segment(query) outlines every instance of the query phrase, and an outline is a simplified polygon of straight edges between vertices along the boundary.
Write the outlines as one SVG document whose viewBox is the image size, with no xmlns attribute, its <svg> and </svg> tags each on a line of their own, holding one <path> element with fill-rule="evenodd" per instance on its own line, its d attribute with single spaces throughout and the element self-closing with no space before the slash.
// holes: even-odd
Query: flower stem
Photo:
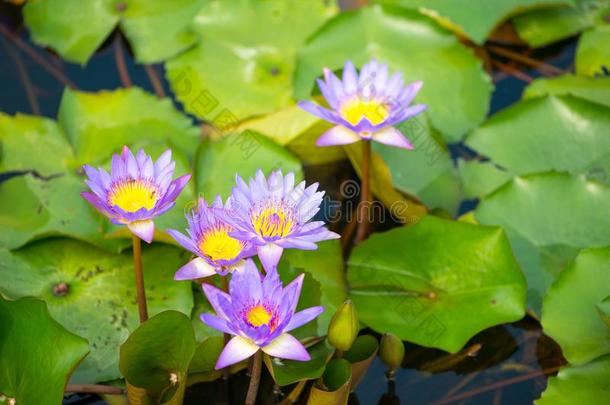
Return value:
<svg viewBox="0 0 610 405">
<path fill-rule="evenodd" d="M 139 311 L 139 315 L 140 323 L 145 322 L 148 318 L 147 304 L 146 299 L 141 254 L 141 240 L 136 235 L 132 235 L 133 245 L 133 250 L 134 266 L 138 307 Z"/>
<path fill-rule="evenodd" d="M 361 183 L 360 202 L 358 206 L 358 211 L 357 215 L 358 225 L 355 242 L 358 243 L 362 241 L 366 236 L 369 218 L 369 208 L 371 204 L 370 181 L 370 171 L 371 149 L 371 141 L 367 140 L 363 140 L 362 143 L 363 148 L 362 151 L 362 164 Z"/>
<path fill-rule="evenodd" d="M 220 276 L 221 284 L 221 290 L 224 292 L 228 293 L 228 275 L 224 276 Z M 230 377 L 230 369 L 229 367 L 225 367 L 222 371 L 222 378 L 227 381 Z M 224 346 L 226 346 L 231 338 L 230 334 L 225 333 L 223 334 L 224 340 Z"/>
<path fill-rule="evenodd" d="M 257 395 L 261 376 L 262 360 L 262 353 L 259 349 L 252 358 L 251 361 L 251 372 L 250 381 L 245 402 L 245 405 L 254 405 L 256 400 Z"/>
</svg>

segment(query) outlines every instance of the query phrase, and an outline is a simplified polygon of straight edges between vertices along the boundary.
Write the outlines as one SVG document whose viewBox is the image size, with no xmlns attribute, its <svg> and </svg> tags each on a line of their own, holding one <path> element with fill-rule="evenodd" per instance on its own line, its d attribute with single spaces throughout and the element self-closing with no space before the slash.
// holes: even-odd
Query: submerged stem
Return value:
<svg viewBox="0 0 610 405">
<path fill-rule="evenodd" d="M 362 164 L 361 183 L 360 202 L 358 206 L 357 219 L 358 225 L 355 242 L 358 243 L 362 241 L 366 236 L 369 218 L 369 208 L 371 205 L 370 180 L 371 140 L 363 140 L 362 143 L 363 147 L 362 152 Z"/>
<path fill-rule="evenodd" d="M 136 289 L 140 323 L 144 322 L 148 319 L 148 315 L 146 298 L 143 272 L 141 254 L 141 241 L 138 236 L 132 234 L 133 246 L 134 269 L 135 273 Z"/>
<path fill-rule="evenodd" d="M 251 361 L 251 374 L 250 381 L 245 402 L 246 405 L 254 405 L 256 400 L 257 395 L 261 376 L 262 360 L 262 353 L 259 349 L 252 358 Z"/>
</svg>

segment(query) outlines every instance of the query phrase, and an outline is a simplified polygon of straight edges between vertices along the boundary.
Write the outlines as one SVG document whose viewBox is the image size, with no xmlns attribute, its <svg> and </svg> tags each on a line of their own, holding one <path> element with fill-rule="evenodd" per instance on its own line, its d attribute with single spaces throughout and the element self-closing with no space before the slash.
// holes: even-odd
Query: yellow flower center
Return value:
<svg viewBox="0 0 610 405">
<path fill-rule="evenodd" d="M 292 208 L 284 206 L 283 204 L 272 204 L 253 214 L 252 223 L 255 230 L 260 236 L 268 238 L 275 237 L 279 237 L 280 238 L 288 236 L 292 231 L 295 224 L 294 214 Z"/>
<path fill-rule="evenodd" d="M 343 104 L 340 109 L 340 113 L 343 118 L 352 125 L 357 125 L 365 117 L 371 124 L 376 125 L 381 123 L 386 120 L 389 114 L 389 110 L 387 105 L 377 100 L 362 100 L 358 97 L 354 97 Z"/>
<path fill-rule="evenodd" d="M 255 327 L 258 327 L 264 325 L 268 325 L 272 318 L 272 313 L 265 308 L 264 306 L 259 304 L 253 307 L 247 312 L 246 317 L 249 324 Z"/>
<path fill-rule="evenodd" d="M 241 253 L 243 246 L 241 242 L 228 234 L 232 229 L 226 226 L 216 226 L 203 234 L 199 244 L 200 251 L 206 256 L 214 261 L 221 260 L 230 260 L 235 258 Z"/>
<path fill-rule="evenodd" d="M 135 212 L 143 208 L 149 210 L 154 207 L 158 199 L 158 191 L 154 184 L 144 180 L 138 180 L 131 179 L 114 184 L 109 196 L 109 202 L 111 206 L 117 206 L 125 212 Z"/>
</svg>

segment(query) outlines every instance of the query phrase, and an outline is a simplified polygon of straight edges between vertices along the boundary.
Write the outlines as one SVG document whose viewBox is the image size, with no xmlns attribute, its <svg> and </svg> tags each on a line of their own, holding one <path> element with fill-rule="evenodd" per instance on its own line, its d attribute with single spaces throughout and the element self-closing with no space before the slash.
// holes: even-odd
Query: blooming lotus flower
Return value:
<svg viewBox="0 0 610 405">
<path fill-rule="evenodd" d="M 217 197 L 212 206 L 208 206 L 203 198 L 199 198 L 198 207 L 190 214 L 186 215 L 188 226 L 187 232 L 189 237 L 175 230 L 170 229 L 166 231 L 179 243 L 188 250 L 198 256 L 177 271 L 175 275 L 175 280 L 189 280 L 206 277 L 215 274 L 225 275 L 230 271 L 243 265 L 245 257 L 253 256 L 256 252 L 251 243 L 234 238 L 228 234 L 235 229 L 221 218 L 227 215 L 233 215 L 223 204 L 221 198 Z"/>
<path fill-rule="evenodd" d="M 203 291 L 217 315 L 205 313 L 201 315 L 201 320 L 212 328 L 234 336 L 226 345 L 216 364 L 216 369 L 220 369 L 248 358 L 260 350 L 273 357 L 303 361 L 308 361 L 310 357 L 304 346 L 288 332 L 309 322 L 318 316 L 323 310 L 321 306 L 313 307 L 295 313 L 303 281 L 303 273 L 283 289 L 276 269 L 269 270 L 263 279 L 252 260 L 248 259 L 244 267 L 232 273 L 228 294 L 209 284 L 203 284 Z"/>
<path fill-rule="evenodd" d="M 294 172 L 283 176 L 281 171 L 273 171 L 267 180 L 262 171 L 258 170 L 255 177 L 247 185 L 241 177 L 236 176 L 237 186 L 233 188 L 230 203 L 234 215 L 226 215 L 224 219 L 237 229 L 230 234 L 238 239 L 251 242 L 257 248 L 257 253 L 266 271 L 278 265 L 284 248 L 295 248 L 309 250 L 317 249 L 316 242 L 339 238 L 338 234 L 327 230 L 323 221 L 310 221 L 319 210 L 324 192 L 317 191 L 318 183 L 313 184 L 306 188 L 304 180 L 295 187 Z"/>
<path fill-rule="evenodd" d="M 424 104 L 410 105 L 424 82 L 418 81 L 405 87 L 402 74 L 398 72 L 389 77 L 388 66 L 373 60 L 364 65 L 359 76 L 351 60 L 345 63 L 342 81 L 328 69 L 324 69 L 324 81 L 318 79 L 318 85 L 331 110 L 322 107 L 309 101 L 298 102 L 301 108 L 319 117 L 336 125 L 321 136 L 315 143 L 320 146 L 342 145 L 356 142 L 360 140 L 372 140 L 389 145 L 412 150 L 412 145 L 394 125 L 406 120 L 422 112 L 428 107 Z"/>
<path fill-rule="evenodd" d="M 135 158 L 128 147 L 124 146 L 120 155 L 114 154 L 112 158 L 112 165 L 110 175 L 102 168 L 97 169 L 85 164 L 83 168 L 88 178 L 85 182 L 93 192 L 84 192 L 80 194 L 99 211 L 108 217 L 114 223 L 120 225 L 127 225 L 131 232 L 148 243 L 152 242 L 154 231 L 153 218 L 161 215 L 173 207 L 176 199 L 190 178 L 190 173 L 173 180 L 175 162 L 171 160 L 171 150 L 166 151 L 153 163 L 152 158 L 140 149 Z"/>
</svg>

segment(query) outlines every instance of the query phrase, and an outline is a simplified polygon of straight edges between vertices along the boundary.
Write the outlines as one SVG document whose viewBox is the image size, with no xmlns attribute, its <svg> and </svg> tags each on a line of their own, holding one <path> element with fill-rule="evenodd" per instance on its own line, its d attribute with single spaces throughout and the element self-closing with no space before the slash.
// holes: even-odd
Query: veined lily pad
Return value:
<svg viewBox="0 0 610 405">
<path fill-rule="evenodd" d="M 610 108 L 610 77 L 601 77 L 593 78 L 585 76 L 569 75 L 565 75 L 551 78 L 539 78 L 533 81 L 525 90 L 523 97 L 525 99 L 540 97 L 547 95 L 554 95 L 558 96 L 565 95 L 571 95 L 589 101 L 603 105 Z"/>
<path fill-rule="evenodd" d="M 601 25 L 582 34 L 578 46 L 576 54 L 576 73 L 591 76 L 602 75 L 610 69 L 610 47 L 604 45 L 610 43 L 610 25 Z"/>
<path fill-rule="evenodd" d="M 513 257 L 509 242 L 501 229 L 444 220 L 428 215 L 415 225 L 372 235 L 353 251 L 348 264 L 348 280 L 350 287 L 350 295 L 357 308 L 361 322 L 379 332 L 390 332 L 405 340 L 426 346 L 456 352 L 476 333 L 490 326 L 520 319 L 525 313 L 526 283 L 518 265 Z"/>
<path fill-rule="evenodd" d="M 542 324 L 545 332 L 560 344 L 564 355 L 569 362 L 574 365 L 583 364 L 601 355 L 610 353 L 610 328 L 600 316 L 597 305 L 610 295 L 610 248 L 600 248 L 596 249 L 585 249 L 577 256 L 573 264 L 563 271 L 550 288 L 544 298 L 542 310 Z"/>
<path fill-rule="evenodd" d="M 133 265 L 131 254 L 111 254 L 84 243 L 71 240 L 56 239 L 35 243 L 16 251 L 0 250 L 0 294 L 12 299 L 28 296 L 38 297 L 46 301 L 52 316 L 70 331 L 89 339 L 91 353 L 76 371 L 73 378 L 75 382 L 90 383 L 115 379 L 120 377 L 118 366 L 119 355 L 118 347 L 138 324 Z M 162 245 L 145 248 L 142 253 L 148 304 L 150 316 L 170 308 L 189 314 L 193 304 L 190 283 L 173 281 L 173 273 L 184 261 L 184 252 L 169 246 Z"/>
<path fill-rule="evenodd" d="M 38 44 L 50 46 L 68 60 L 85 64 L 95 51 L 119 24 L 132 45 L 137 61 L 145 63 L 158 62 L 174 55 L 194 44 L 197 38 L 191 27 L 195 15 L 203 4 L 204 0 L 174 0 L 169 2 L 162 0 L 88 0 L 80 3 L 70 0 L 29 0 L 24 9 L 24 16 L 26 24 L 32 33 L 33 38 Z"/>
<path fill-rule="evenodd" d="M 572 366 L 562 369 L 557 376 L 549 378 L 547 388 L 540 399 L 536 401 L 536 405 L 562 405 L 585 404 L 601 404 L 607 402 L 609 392 L 608 382 L 610 379 L 610 355 L 606 355 L 582 366 Z"/>
<path fill-rule="evenodd" d="M 24 298 L 16 301 L 7 301 L 0 299 L 0 366 L 0 395 L 16 401 L 7 403 L 19 404 L 61 403 L 65 387 L 70 375 L 79 362 L 87 355 L 89 348 L 86 340 L 69 332 L 50 316 L 45 303 L 36 299 Z"/>
<path fill-rule="evenodd" d="M 451 0 L 377 0 L 379 3 L 398 4 L 405 7 L 418 9 L 422 13 L 437 19 L 443 24 L 465 35 L 478 44 L 483 44 L 493 29 L 511 16 L 530 9 L 546 7 L 560 4 L 573 5 L 575 0 L 504 0 L 496 2 L 485 0 L 463 0 L 459 1 Z"/>
<path fill-rule="evenodd" d="M 509 236 L 515 255 L 528 279 L 529 295 L 529 304 L 535 312 L 539 313 L 542 296 L 550 284 L 573 259 L 580 248 L 591 246 L 603 246 L 610 245 L 610 217 L 605 213 L 610 212 L 610 187 L 594 181 L 588 181 L 581 177 L 572 177 L 566 174 L 549 173 L 543 174 L 517 177 L 482 200 L 475 212 L 476 219 L 482 224 L 503 226 Z"/>
<path fill-rule="evenodd" d="M 402 71 L 406 81 L 424 80 L 424 85 L 417 100 L 429 104 L 428 114 L 433 125 L 440 130 L 447 141 L 452 142 L 460 140 L 465 133 L 483 120 L 487 112 L 492 85 L 489 78 L 482 69 L 481 62 L 449 32 L 441 28 L 430 18 L 420 15 L 417 11 L 398 8 L 382 7 L 377 5 L 342 14 L 333 19 L 317 32 L 299 52 L 295 82 L 295 96 L 299 99 L 308 99 L 315 84 L 315 78 L 321 75 L 323 68 L 341 69 L 346 59 L 350 59 L 359 67 L 371 58 L 388 63 L 392 70 Z"/>
<path fill-rule="evenodd" d="M 295 53 L 309 35 L 338 9 L 333 2 L 318 0 L 305 1 L 300 0 L 268 1 L 262 2 L 254 0 L 236 1 L 214 0 L 207 2 L 196 18 L 196 30 L 202 41 L 192 49 L 166 63 L 167 76 L 178 99 L 184 106 L 185 110 L 211 122 L 221 130 L 230 120 L 233 125 L 252 116 L 270 112 L 293 103 L 292 92 L 292 79 Z"/>
</svg>

